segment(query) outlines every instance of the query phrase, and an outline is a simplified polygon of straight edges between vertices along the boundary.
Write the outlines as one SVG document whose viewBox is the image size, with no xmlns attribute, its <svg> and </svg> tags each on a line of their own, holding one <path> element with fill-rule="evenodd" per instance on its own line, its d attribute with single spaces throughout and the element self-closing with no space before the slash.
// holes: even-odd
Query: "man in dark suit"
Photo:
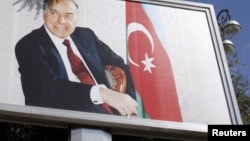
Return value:
<svg viewBox="0 0 250 141">
<path fill-rule="evenodd" d="M 19 66 L 19 70 L 21 77 L 22 86 L 25 98 L 25 104 L 28 105 L 64 109 L 83 111 L 89 112 L 104 113 L 108 114 L 109 113 L 100 106 L 104 103 L 107 104 L 111 107 L 113 114 L 125 116 L 136 113 L 137 106 L 138 106 L 135 100 L 135 91 L 131 75 L 129 71 L 129 67 L 124 63 L 123 59 L 114 52 L 104 43 L 97 38 L 93 31 L 88 28 L 77 27 L 78 17 L 78 4 L 73 0 L 45 0 L 44 5 L 44 25 L 28 34 L 18 41 L 15 50 L 16 56 Z M 73 50 L 87 66 L 95 83 L 94 85 L 82 84 L 71 69 L 70 63 L 67 57 L 67 47 L 62 43 L 66 38 L 71 42 Z M 120 68 L 125 72 L 127 81 L 126 94 L 112 90 L 107 80 L 104 68 L 107 65 L 115 66 Z"/>
</svg>

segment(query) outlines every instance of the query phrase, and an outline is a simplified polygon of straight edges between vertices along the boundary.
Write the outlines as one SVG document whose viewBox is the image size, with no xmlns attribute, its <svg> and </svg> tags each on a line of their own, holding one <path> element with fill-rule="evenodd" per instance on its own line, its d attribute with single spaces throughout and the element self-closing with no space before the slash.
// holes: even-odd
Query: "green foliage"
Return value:
<svg viewBox="0 0 250 141">
<path fill-rule="evenodd" d="M 10 141 L 30 141 L 32 136 L 36 134 L 35 133 L 32 129 L 32 126 L 30 125 L 24 124 L 20 124 L 10 123 L 7 131 L 8 139 Z"/>
<path fill-rule="evenodd" d="M 238 67 L 240 65 L 245 66 L 245 65 L 240 63 L 239 58 L 237 52 L 236 52 L 231 55 L 227 57 L 229 68 L 231 76 L 234 89 L 238 103 L 243 123 L 244 124 L 250 124 L 250 91 L 249 82 L 246 76 L 245 76 L 239 72 Z"/>
</svg>

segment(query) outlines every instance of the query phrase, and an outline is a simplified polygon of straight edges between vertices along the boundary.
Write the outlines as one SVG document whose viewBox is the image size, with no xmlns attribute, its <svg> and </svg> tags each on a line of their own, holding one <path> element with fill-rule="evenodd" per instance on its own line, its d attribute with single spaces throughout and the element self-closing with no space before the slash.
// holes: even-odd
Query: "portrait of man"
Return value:
<svg viewBox="0 0 250 141">
<path fill-rule="evenodd" d="M 34 30 L 27 34 L 18 41 L 15 47 L 15 53 L 18 64 L 18 70 L 20 74 L 23 92 L 25 97 L 25 105 L 63 109 L 118 115 L 126 116 L 135 114 L 138 107 L 135 96 L 135 90 L 129 67 L 120 56 L 115 53 L 111 48 L 98 38 L 96 34 L 91 29 L 77 26 L 78 20 L 78 13 L 79 7 L 75 0 L 44 0 L 43 15 L 44 24 L 39 28 Z M 109 67 L 119 68 L 124 72 L 126 81 L 126 87 L 124 92 L 114 90 L 108 80 L 105 69 Z"/>
<path fill-rule="evenodd" d="M 15 104 L 36 107 L 42 107 L 124 116 L 136 115 L 137 118 L 180 122 L 209 123 L 230 123 L 230 117 L 225 99 L 226 92 L 221 74 L 225 68 L 218 66 L 218 57 L 214 53 L 217 46 L 213 39 L 214 33 L 208 25 L 214 26 L 209 21 L 206 13 L 192 9 L 187 10 L 182 7 L 171 7 L 167 1 L 162 5 L 157 2 L 142 2 L 107 0 L 100 1 L 96 0 L 89 1 L 75 0 L 26 0 L 17 2 L 3 1 L 3 7 L 13 13 L 5 17 L 2 23 L 2 38 L 11 37 L 7 40 L 3 40 L 1 44 L 5 51 L 1 52 L 1 59 L 3 66 L 1 70 L 2 78 L 1 87 L 3 91 L 0 95 L 0 103 Z M 220 118 L 215 120 L 213 115 L 219 115 Z M 204 113 L 208 108 L 212 111 Z M 196 40 L 203 35 L 202 40 Z"/>
</svg>

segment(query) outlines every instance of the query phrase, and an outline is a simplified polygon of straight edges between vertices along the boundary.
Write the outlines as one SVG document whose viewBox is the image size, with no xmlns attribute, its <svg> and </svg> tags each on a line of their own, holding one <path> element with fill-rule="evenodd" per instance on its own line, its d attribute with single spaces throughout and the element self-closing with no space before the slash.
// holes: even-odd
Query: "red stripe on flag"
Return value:
<svg viewBox="0 0 250 141">
<path fill-rule="evenodd" d="M 133 77 L 136 89 L 140 95 L 142 99 L 145 108 L 151 119 L 167 120 L 172 121 L 182 121 L 181 111 L 180 108 L 173 74 L 170 60 L 154 29 L 153 25 L 150 20 L 147 16 L 140 3 L 130 2 L 126 2 L 126 19 L 128 38 L 129 64 L 131 68 L 131 72 Z"/>
</svg>

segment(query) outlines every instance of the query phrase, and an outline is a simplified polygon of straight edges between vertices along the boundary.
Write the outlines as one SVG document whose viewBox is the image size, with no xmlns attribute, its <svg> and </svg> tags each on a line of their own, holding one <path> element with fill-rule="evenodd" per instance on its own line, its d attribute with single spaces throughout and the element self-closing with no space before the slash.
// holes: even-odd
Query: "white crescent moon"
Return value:
<svg viewBox="0 0 250 141">
<path fill-rule="evenodd" d="M 148 38 L 151 44 L 152 50 L 152 54 L 154 51 L 154 44 L 153 39 L 149 31 L 141 24 L 139 23 L 133 22 L 129 24 L 127 28 L 128 33 L 127 35 L 127 39 L 129 39 L 129 37 L 131 34 L 132 33 L 138 31 L 140 31 L 144 33 Z M 128 55 L 129 62 L 130 62 L 134 65 L 138 67 L 139 67 L 139 64 L 135 63 L 131 58 L 129 54 Z"/>
</svg>

